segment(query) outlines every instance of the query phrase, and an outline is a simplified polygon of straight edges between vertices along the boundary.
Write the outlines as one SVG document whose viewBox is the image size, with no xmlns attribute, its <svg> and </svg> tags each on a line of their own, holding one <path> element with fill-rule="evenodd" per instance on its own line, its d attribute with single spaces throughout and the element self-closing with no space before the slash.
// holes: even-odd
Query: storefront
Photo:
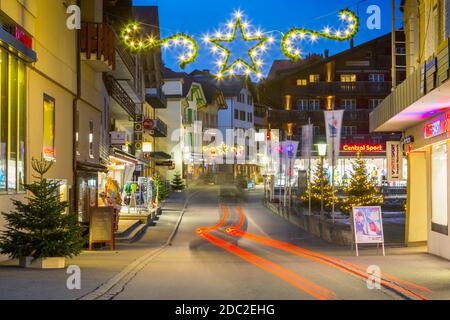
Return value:
<svg viewBox="0 0 450 320">
<path fill-rule="evenodd" d="M 406 186 L 407 161 L 403 161 L 403 181 L 395 182 L 388 182 L 387 177 L 387 169 L 386 146 L 385 144 L 342 144 L 339 159 L 337 160 L 334 172 L 334 180 L 337 186 L 341 187 L 346 185 L 353 174 L 353 165 L 359 152 L 366 165 L 368 175 L 375 181 L 378 186 L 386 185 L 395 186 Z M 309 167 L 309 159 L 298 159 L 295 163 L 295 172 L 308 171 Z M 324 165 L 329 180 L 331 181 L 332 169 L 326 157 Z M 313 175 L 320 160 L 316 157 L 311 158 L 311 171 Z"/>
<path fill-rule="evenodd" d="M 99 177 L 99 202 L 103 205 L 115 206 L 119 211 L 120 216 L 135 215 L 143 214 L 148 216 L 149 210 L 153 207 L 154 197 L 154 192 L 153 179 L 143 175 L 144 169 L 149 166 L 149 162 L 138 160 L 133 156 L 115 148 L 114 151 L 110 156 L 110 163 L 108 167 L 108 172 Z"/>
<path fill-rule="evenodd" d="M 448 175 L 450 164 L 448 153 L 450 141 L 450 112 L 443 112 L 430 120 L 419 124 L 407 131 L 408 136 L 413 137 L 407 146 L 410 178 L 408 185 L 407 224 L 407 242 L 415 242 L 428 241 L 428 252 L 450 259 L 450 239 L 448 231 L 448 223 L 450 216 L 448 202 L 450 189 Z"/>
</svg>

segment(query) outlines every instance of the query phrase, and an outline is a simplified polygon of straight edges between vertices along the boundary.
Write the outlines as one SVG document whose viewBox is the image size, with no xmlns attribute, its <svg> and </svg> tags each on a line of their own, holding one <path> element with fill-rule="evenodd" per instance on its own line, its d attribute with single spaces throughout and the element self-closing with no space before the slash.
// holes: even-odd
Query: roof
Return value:
<svg viewBox="0 0 450 320">
<path fill-rule="evenodd" d="M 183 80 L 182 96 L 186 96 L 188 94 L 191 87 L 193 81 L 191 77 L 185 72 L 176 72 L 169 68 L 165 67 L 163 69 L 163 76 L 165 80 L 175 79 L 179 79 Z"/>
<path fill-rule="evenodd" d="M 392 37 L 390 33 L 384 35 L 366 42 L 354 47 L 341 52 L 332 56 L 314 61 L 312 64 L 310 60 L 303 60 L 308 63 L 303 63 L 298 66 L 295 66 L 291 68 L 278 71 L 276 78 L 269 79 L 265 82 L 266 84 L 274 81 L 278 81 L 286 78 L 297 73 L 298 72 L 307 68 L 310 68 L 314 66 L 336 60 L 337 59 L 356 50 L 360 49 L 373 44 L 383 39 Z M 310 56 L 313 57 L 315 56 Z"/>
<path fill-rule="evenodd" d="M 239 75 L 231 77 L 227 77 L 219 80 L 207 70 L 195 70 L 190 74 L 196 82 L 204 83 L 207 82 L 213 84 L 217 88 L 222 91 L 225 97 L 234 97 L 239 95 L 241 91 L 248 83 L 248 78 L 245 76 L 239 76 Z"/>
<path fill-rule="evenodd" d="M 278 60 L 274 60 L 268 75 L 267 80 L 271 80 L 275 78 L 281 73 L 286 70 L 302 66 L 304 64 L 309 61 L 312 56 L 307 57 L 307 58 L 296 61 L 288 60 L 289 59 Z M 314 55 L 318 57 L 320 56 L 316 55 Z"/>
</svg>

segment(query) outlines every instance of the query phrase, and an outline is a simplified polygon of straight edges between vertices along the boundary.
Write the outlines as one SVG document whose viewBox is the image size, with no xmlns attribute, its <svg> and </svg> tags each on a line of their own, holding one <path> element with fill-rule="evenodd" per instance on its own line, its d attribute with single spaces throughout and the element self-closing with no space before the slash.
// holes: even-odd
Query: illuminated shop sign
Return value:
<svg viewBox="0 0 450 320">
<path fill-rule="evenodd" d="M 344 144 L 342 147 L 342 151 L 351 152 L 383 152 L 384 150 L 384 146 L 380 144 L 372 145 L 374 144 Z"/>
<path fill-rule="evenodd" d="M 424 127 L 424 137 L 425 139 L 429 139 L 446 133 L 450 132 L 450 113 L 447 113 L 443 115 L 429 123 L 427 123 Z"/>
<path fill-rule="evenodd" d="M 15 35 L 14 33 L 15 38 L 21 42 L 27 47 L 30 49 L 32 49 L 33 42 L 31 37 L 23 31 L 18 27 L 16 25 L 15 30 Z"/>
</svg>

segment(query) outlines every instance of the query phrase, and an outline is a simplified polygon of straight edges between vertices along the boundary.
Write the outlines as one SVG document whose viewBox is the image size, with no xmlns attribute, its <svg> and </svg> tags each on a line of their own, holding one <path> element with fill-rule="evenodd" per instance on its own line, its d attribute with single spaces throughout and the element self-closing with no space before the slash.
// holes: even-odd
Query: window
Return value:
<svg viewBox="0 0 450 320">
<path fill-rule="evenodd" d="M 240 118 L 239 120 L 244 121 L 246 121 L 246 112 L 244 111 L 240 111 L 240 115 L 239 119 Z"/>
<path fill-rule="evenodd" d="M 309 82 L 312 83 L 316 83 L 320 81 L 320 75 L 316 74 L 311 74 L 309 77 Z"/>
<path fill-rule="evenodd" d="M 316 111 L 320 110 L 320 100 L 318 99 L 311 99 L 309 102 L 309 108 L 310 110 L 314 110 Z"/>
<path fill-rule="evenodd" d="M 356 74 L 342 74 L 341 77 L 341 82 L 356 82 Z"/>
<path fill-rule="evenodd" d="M 44 120 L 44 124 L 43 131 L 44 129 L 43 138 L 43 157 L 48 160 L 55 160 L 55 100 L 51 97 L 44 94 L 44 114 L 43 116 Z"/>
<path fill-rule="evenodd" d="M 248 122 L 253 122 L 253 115 L 250 111 L 248 114 Z"/>
<path fill-rule="evenodd" d="M 89 123 L 89 156 L 92 160 L 94 157 L 94 124 L 92 120 Z"/>
<path fill-rule="evenodd" d="M 383 100 L 384 99 L 369 99 L 369 108 L 372 109 L 376 108 Z"/>
<path fill-rule="evenodd" d="M 297 100 L 297 109 L 302 110 L 308 110 L 308 103 L 309 103 L 308 99 L 301 99 Z"/>
<path fill-rule="evenodd" d="M 446 143 L 442 144 L 432 146 L 432 180 L 431 184 L 432 190 L 432 230 L 441 233 L 448 234 L 448 212 L 447 214 L 448 201 L 447 178 L 448 148 Z"/>
<path fill-rule="evenodd" d="M 253 99 L 252 95 L 248 95 L 247 98 L 247 104 L 249 105 L 253 105 Z"/>
<path fill-rule="evenodd" d="M 297 79 L 297 86 L 305 86 L 309 83 L 307 83 L 307 79 Z"/>
<path fill-rule="evenodd" d="M 369 81 L 372 82 L 384 82 L 385 80 L 384 74 L 369 74 Z"/>
<path fill-rule="evenodd" d="M 239 118 L 239 111 L 236 109 L 234 109 L 234 119 L 238 120 Z"/>
<path fill-rule="evenodd" d="M 320 136 L 321 134 L 320 127 L 318 126 L 314 126 L 313 129 L 313 135 L 316 136 Z"/>
<path fill-rule="evenodd" d="M 25 181 L 25 151 L 26 121 L 25 117 L 26 113 L 26 100 L 25 65 L 20 59 L 4 50 L 0 48 L 0 193 L 8 192 L 13 193 L 24 191 L 23 184 Z"/>
<path fill-rule="evenodd" d="M 355 126 L 343 126 L 343 135 L 345 136 L 349 136 L 356 135 L 357 133 L 357 127 Z"/>
<path fill-rule="evenodd" d="M 396 47 L 396 54 L 399 55 L 406 55 L 406 48 L 402 47 Z"/>
<path fill-rule="evenodd" d="M 356 99 L 342 99 L 341 102 L 341 107 L 345 109 L 345 110 L 352 111 L 356 110 Z"/>
</svg>

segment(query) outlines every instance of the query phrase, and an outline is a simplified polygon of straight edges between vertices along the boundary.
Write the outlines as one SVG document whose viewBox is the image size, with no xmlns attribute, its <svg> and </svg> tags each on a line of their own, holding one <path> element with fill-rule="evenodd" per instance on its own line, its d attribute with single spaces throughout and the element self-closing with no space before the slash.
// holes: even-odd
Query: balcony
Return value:
<svg viewBox="0 0 450 320">
<path fill-rule="evenodd" d="M 156 137 L 167 137 L 167 131 L 168 131 L 166 123 L 164 123 L 161 119 L 157 118 L 155 119 L 146 119 L 144 122 L 144 128 L 145 132 L 148 132 L 151 136 Z"/>
<path fill-rule="evenodd" d="M 272 125 L 279 125 L 287 123 L 294 123 L 298 125 L 306 125 L 310 119 L 310 121 L 315 124 L 324 123 L 324 110 L 273 110 L 269 111 L 268 122 Z M 346 110 L 344 113 L 344 124 L 354 124 L 363 123 L 368 126 L 370 109 L 358 109 L 356 110 Z"/>
<path fill-rule="evenodd" d="M 130 117 L 134 119 L 136 114 L 136 109 L 135 104 L 127 93 L 121 86 L 118 81 L 111 76 L 104 76 L 104 82 L 109 95 L 123 108 Z"/>
<path fill-rule="evenodd" d="M 440 47 L 436 54 L 423 63 L 380 104 L 370 115 L 370 131 L 403 131 L 428 118 L 438 112 L 449 108 L 450 94 L 450 81 L 447 81 L 449 76 L 449 43 L 447 39 Z"/>
<path fill-rule="evenodd" d="M 145 99 L 147 103 L 151 105 L 154 109 L 167 109 L 167 100 L 163 92 L 162 88 L 147 88 L 146 91 Z"/>
<path fill-rule="evenodd" d="M 106 72 L 114 70 L 115 66 L 115 36 L 110 26 L 105 23 L 101 23 L 83 22 L 81 32 L 81 59 L 86 62 L 95 70 L 99 72 Z"/>
<path fill-rule="evenodd" d="M 306 96 L 310 95 L 319 96 L 339 96 L 351 94 L 353 96 L 380 95 L 387 95 L 391 89 L 391 82 L 319 82 L 315 83 L 310 83 L 305 86 L 288 86 L 288 92 L 297 96 Z"/>
</svg>

